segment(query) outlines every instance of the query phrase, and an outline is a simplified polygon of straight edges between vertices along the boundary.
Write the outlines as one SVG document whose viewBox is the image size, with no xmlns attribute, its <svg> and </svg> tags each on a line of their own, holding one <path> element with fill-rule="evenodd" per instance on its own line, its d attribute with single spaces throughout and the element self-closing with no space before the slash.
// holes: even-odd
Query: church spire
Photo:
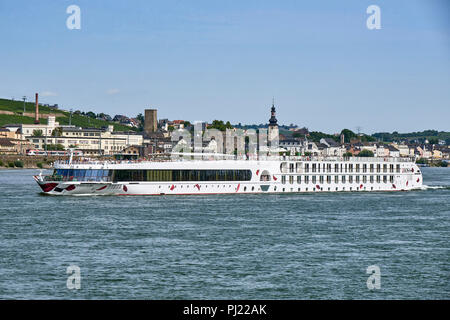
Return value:
<svg viewBox="0 0 450 320">
<path fill-rule="evenodd" d="M 276 114 L 276 110 L 274 104 L 274 99 L 273 97 L 271 112 L 271 118 L 269 120 L 269 126 L 278 126 L 277 123 Z"/>
</svg>

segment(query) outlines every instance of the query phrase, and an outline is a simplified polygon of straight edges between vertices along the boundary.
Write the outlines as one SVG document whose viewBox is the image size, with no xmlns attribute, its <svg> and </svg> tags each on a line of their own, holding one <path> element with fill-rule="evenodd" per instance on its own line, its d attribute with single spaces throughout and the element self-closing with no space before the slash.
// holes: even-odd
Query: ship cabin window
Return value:
<svg viewBox="0 0 450 320">
<path fill-rule="evenodd" d="M 271 177 L 270 173 L 266 170 L 264 170 L 261 175 L 260 180 L 261 181 L 271 181 Z"/>
<path fill-rule="evenodd" d="M 58 181 L 60 180 L 65 181 L 110 181 L 111 170 L 93 169 L 88 170 L 84 169 L 55 169 L 51 178 Z"/>
<path fill-rule="evenodd" d="M 294 163 L 290 163 L 289 166 L 289 172 L 292 173 L 294 172 Z"/>
</svg>

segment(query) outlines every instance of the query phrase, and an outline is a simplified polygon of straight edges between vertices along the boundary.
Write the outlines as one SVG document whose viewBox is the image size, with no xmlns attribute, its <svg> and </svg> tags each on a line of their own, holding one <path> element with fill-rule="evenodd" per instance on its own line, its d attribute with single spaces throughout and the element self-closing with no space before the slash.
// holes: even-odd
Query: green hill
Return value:
<svg viewBox="0 0 450 320">
<path fill-rule="evenodd" d="M 7 99 L 0 99 L 0 111 L 5 111 L 14 112 L 14 114 L 0 114 L 0 127 L 6 124 L 14 124 L 19 123 L 30 124 L 34 123 L 34 116 L 23 116 L 24 106 L 23 101 L 15 101 Z M 136 130 L 135 128 L 131 128 L 127 126 L 113 122 L 91 118 L 83 115 L 72 114 L 71 124 L 77 126 L 85 128 L 90 127 L 101 128 L 109 125 L 113 125 L 115 131 L 121 131 Z M 62 125 L 68 125 L 69 123 L 70 112 L 59 109 L 54 109 L 39 105 L 39 112 L 42 114 L 57 114 L 56 120 Z M 34 113 L 35 109 L 35 105 L 34 102 L 25 102 L 25 113 Z M 47 123 L 46 119 L 41 118 L 40 123 Z"/>
</svg>

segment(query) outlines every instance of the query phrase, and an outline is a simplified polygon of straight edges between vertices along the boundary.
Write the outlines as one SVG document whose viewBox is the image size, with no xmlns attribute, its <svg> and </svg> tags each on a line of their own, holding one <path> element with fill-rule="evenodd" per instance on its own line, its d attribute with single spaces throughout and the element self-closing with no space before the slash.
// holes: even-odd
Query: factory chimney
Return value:
<svg viewBox="0 0 450 320">
<path fill-rule="evenodd" d="M 39 121 L 39 110 L 38 97 L 38 93 L 36 93 L 35 96 L 35 119 L 34 123 L 37 124 L 41 123 Z"/>
</svg>

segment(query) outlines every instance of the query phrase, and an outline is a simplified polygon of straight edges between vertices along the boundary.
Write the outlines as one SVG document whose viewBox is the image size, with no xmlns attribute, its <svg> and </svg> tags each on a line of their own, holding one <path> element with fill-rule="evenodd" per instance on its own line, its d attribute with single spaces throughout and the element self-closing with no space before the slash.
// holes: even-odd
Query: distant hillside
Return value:
<svg viewBox="0 0 450 320">
<path fill-rule="evenodd" d="M 26 116 L 23 115 L 24 108 L 23 101 L 14 101 L 7 99 L 0 99 L 0 126 L 7 124 L 22 123 L 29 124 L 34 123 L 34 118 L 35 104 L 32 102 L 25 102 L 25 112 Z M 90 127 L 101 128 L 109 125 L 113 125 L 115 131 L 121 131 L 136 130 L 136 129 L 118 123 L 96 119 L 82 115 L 72 114 L 72 120 L 70 124 L 81 127 Z M 70 113 L 67 111 L 59 109 L 54 109 L 40 105 L 39 110 L 39 114 L 57 114 L 56 120 L 62 125 L 68 125 L 69 121 Z M 47 119 L 40 118 L 40 123 L 47 123 Z M 14 114 L 1 114 L 1 111 L 11 112 Z"/>
<path fill-rule="evenodd" d="M 388 142 L 403 140 L 406 140 L 412 142 L 416 142 L 423 143 L 425 139 L 433 143 L 437 143 L 438 140 L 442 140 L 446 141 L 446 144 L 450 144 L 450 132 L 441 131 L 433 130 L 426 130 L 421 132 L 401 133 L 395 132 L 391 133 L 385 132 L 376 133 L 371 135 L 381 141 Z"/>
</svg>

